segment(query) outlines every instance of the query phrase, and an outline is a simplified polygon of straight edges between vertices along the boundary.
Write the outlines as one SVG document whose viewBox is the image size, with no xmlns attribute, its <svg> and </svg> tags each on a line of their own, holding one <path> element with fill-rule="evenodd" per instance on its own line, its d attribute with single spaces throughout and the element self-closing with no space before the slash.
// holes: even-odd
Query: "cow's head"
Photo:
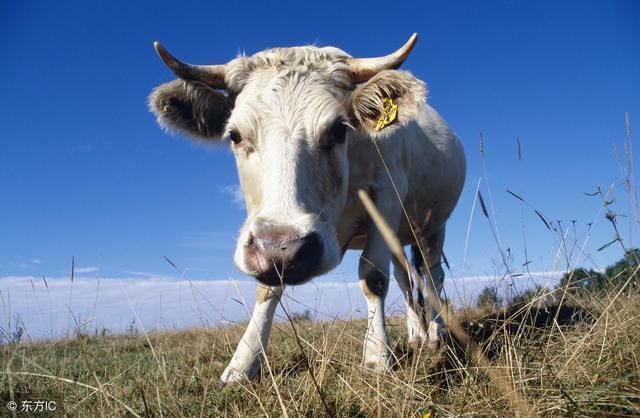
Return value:
<svg viewBox="0 0 640 418">
<path fill-rule="evenodd" d="M 426 95 L 424 84 L 405 71 L 395 71 L 408 56 L 417 39 L 415 33 L 404 46 L 390 55 L 377 58 L 356 59 L 336 48 L 299 47 L 266 50 L 249 57 L 241 56 L 223 65 L 195 66 L 177 60 L 156 42 L 155 47 L 163 61 L 180 78 L 157 87 L 150 96 L 150 106 L 162 126 L 204 141 L 228 141 L 234 153 L 248 214 L 240 233 L 234 261 L 241 270 L 266 284 L 300 284 L 335 267 L 340 261 L 341 253 L 336 236 L 336 229 L 347 195 L 349 168 L 346 141 L 381 137 L 414 116 Z M 398 107 L 396 123 L 382 129 L 377 123 L 389 102 L 390 98 Z"/>
</svg>

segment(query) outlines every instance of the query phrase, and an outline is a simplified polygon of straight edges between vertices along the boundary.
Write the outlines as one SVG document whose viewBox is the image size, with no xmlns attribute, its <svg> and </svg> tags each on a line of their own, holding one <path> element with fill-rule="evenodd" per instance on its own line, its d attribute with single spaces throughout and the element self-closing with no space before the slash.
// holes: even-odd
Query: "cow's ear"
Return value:
<svg viewBox="0 0 640 418">
<path fill-rule="evenodd" d="M 427 88 L 424 82 L 416 78 L 408 72 L 395 70 L 386 70 L 379 73 L 366 82 L 358 86 L 352 94 L 351 104 L 352 122 L 358 129 L 373 137 L 379 137 L 392 132 L 398 127 L 415 118 L 426 100 Z"/>
<path fill-rule="evenodd" d="M 156 115 L 158 123 L 163 127 L 172 131 L 178 131 L 191 137 L 208 140 L 217 140 L 223 135 L 226 123 L 233 107 L 233 100 L 224 91 L 214 90 L 202 84 L 179 79 L 161 85 L 153 90 L 149 97 L 149 108 Z"/>
</svg>

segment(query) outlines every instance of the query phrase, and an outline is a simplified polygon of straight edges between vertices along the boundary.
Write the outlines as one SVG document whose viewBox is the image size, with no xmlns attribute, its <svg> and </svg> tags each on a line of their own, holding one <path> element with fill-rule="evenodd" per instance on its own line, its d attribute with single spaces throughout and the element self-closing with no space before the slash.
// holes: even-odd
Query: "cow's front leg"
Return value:
<svg viewBox="0 0 640 418">
<path fill-rule="evenodd" d="M 368 314 L 368 324 L 363 347 L 363 363 L 365 367 L 380 371 L 391 370 L 391 357 L 385 319 L 384 304 L 389 284 L 389 255 L 382 254 L 386 248 L 379 246 L 379 248 L 371 248 L 381 254 L 373 254 L 373 251 L 364 251 L 360 259 L 359 268 L 360 285 L 366 299 Z"/>
<path fill-rule="evenodd" d="M 364 343 L 363 360 L 365 367 L 380 371 L 390 370 L 392 357 L 386 326 L 384 303 L 389 288 L 389 266 L 391 259 L 391 252 L 375 224 L 372 221 L 368 227 L 366 244 L 359 263 L 359 271 L 360 285 L 366 298 L 368 310 L 368 325 Z M 378 208 L 391 228 L 396 232 L 400 219 L 400 207 L 395 198 L 378 193 L 377 198 Z"/>
<path fill-rule="evenodd" d="M 270 332 L 275 311 L 283 292 L 284 287 L 270 287 L 258 284 L 256 291 L 256 303 L 250 320 L 247 328 L 233 355 L 232 359 L 220 378 L 221 384 L 235 383 L 245 379 L 252 379 L 256 377 L 260 370 L 262 363 L 262 358 L 266 351 Z"/>
</svg>

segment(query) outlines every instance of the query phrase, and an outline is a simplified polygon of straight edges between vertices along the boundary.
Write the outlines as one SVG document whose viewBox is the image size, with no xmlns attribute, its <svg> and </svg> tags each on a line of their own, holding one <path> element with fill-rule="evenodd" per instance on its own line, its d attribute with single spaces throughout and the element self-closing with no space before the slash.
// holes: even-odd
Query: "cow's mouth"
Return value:
<svg viewBox="0 0 640 418">
<path fill-rule="evenodd" d="M 324 248 L 322 240 L 318 233 L 314 232 L 305 236 L 284 241 L 278 240 L 266 240 L 250 239 L 244 249 L 244 260 L 247 268 L 258 281 L 268 286 L 289 285 L 299 285 L 322 273 L 322 261 L 324 257 Z"/>
</svg>

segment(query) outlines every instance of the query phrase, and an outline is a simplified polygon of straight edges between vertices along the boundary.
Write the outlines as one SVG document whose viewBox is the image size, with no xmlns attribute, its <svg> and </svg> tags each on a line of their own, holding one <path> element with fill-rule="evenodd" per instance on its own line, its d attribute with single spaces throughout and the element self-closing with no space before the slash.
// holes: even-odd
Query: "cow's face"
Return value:
<svg viewBox="0 0 640 418">
<path fill-rule="evenodd" d="M 336 266 L 340 257 L 335 229 L 346 199 L 348 171 L 346 140 L 348 118 L 346 104 L 350 91 L 350 82 L 345 71 L 339 78 L 318 70 L 310 71 L 305 67 L 292 66 L 284 69 L 270 68 L 254 71 L 236 98 L 226 129 L 235 157 L 248 215 L 239 235 L 235 258 L 236 265 L 246 273 L 254 276 L 264 283 L 273 284 L 283 281 L 290 284 L 303 282 Z"/>
<path fill-rule="evenodd" d="M 165 61 L 182 79 L 158 87 L 150 97 L 150 104 L 161 125 L 182 131 L 199 139 L 227 139 L 233 151 L 248 213 L 239 235 L 234 262 L 244 272 L 269 285 L 302 283 L 333 268 L 339 263 L 341 255 L 336 236 L 336 228 L 347 198 L 349 169 L 346 144 L 354 129 L 373 136 L 380 134 L 373 127 L 381 115 L 384 97 L 407 103 L 399 116 L 400 121 L 412 117 L 409 107 L 414 108 L 424 99 L 424 85 L 407 73 L 380 69 L 364 76 L 367 82 L 363 83 L 354 69 L 353 59 L 338 49 L 306 47 L 268 50 L 250 57 L 240 57 L 223 66 L 208 67 L 208 78 L 200 77 L 195 82 L 193 73 L 199 67 L 191 67 L 176 60 L 160 47 L 159 52 Z M 219 78 L 210 75 L 217 71 Z"/>
</svg>

